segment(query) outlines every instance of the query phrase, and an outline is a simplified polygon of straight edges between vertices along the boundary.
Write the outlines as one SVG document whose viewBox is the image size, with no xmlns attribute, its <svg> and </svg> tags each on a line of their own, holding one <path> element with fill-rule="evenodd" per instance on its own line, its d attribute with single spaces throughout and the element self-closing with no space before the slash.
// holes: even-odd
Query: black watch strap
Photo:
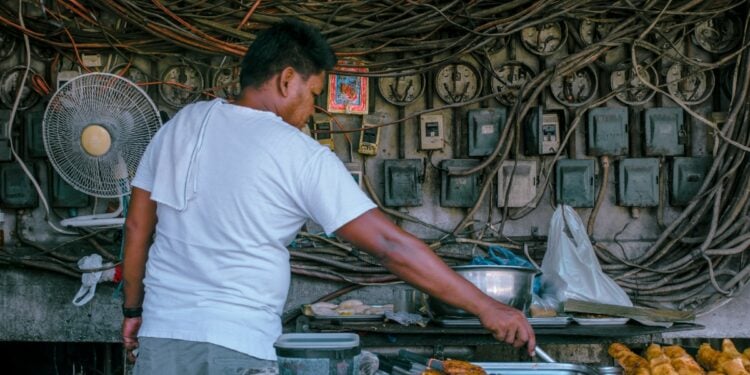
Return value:
<svg viewBox="0 0 750 375">
<path fill-rule="evenodd" d="M 140 307 L 128 308 L 123 305 L 122 308 L 122 312 L 124 317 L 127 318 L 138 318 L 142 316 L 143 309 Z"/>
</svg>

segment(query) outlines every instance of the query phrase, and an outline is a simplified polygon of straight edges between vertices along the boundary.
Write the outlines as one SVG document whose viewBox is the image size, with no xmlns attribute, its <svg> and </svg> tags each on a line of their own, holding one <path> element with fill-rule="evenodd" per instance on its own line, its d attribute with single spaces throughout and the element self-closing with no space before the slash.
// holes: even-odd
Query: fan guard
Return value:
<svg viewBox="0 0 750 375">
<path fill-rule="evenodd" d="M 97 197 L 112 198 L 130 193 L 130 181 L 133 177 L 143 154 L 150 140 L 162 124 L 156 106 L 143 90 L 127 79 L 108 73 L 91 73 L 79 76 L 65 83 L 54 95 L 47 106 L 43 121 L 43 138 L 45 148 L 53 166 L 63 179 L 78 190 Z"/>
</svg>

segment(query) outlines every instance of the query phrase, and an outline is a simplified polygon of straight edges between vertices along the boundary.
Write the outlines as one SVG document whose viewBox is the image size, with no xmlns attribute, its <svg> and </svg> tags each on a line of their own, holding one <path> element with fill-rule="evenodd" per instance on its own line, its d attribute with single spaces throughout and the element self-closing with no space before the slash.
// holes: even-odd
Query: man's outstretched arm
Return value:
<svg viewBox="0 0 750 375">
<path fill-rule="evenodd" d="M 522 312 L 492 299 L 451 269 L 423 242 L 395 225 L 378 209 L 372 209 L 341 227 L 336 233 L 359 248 L 367 251 L 380 259 L 383 265 L 403 280 L 423 291 L 447 303 L 470 312 L 478 316 L 484 327 L 491 331 L 497 339 L 518 347 L 526 344 L 530 355 L 534 354 L 535 340 L 534 332 Z"/>
</svg>

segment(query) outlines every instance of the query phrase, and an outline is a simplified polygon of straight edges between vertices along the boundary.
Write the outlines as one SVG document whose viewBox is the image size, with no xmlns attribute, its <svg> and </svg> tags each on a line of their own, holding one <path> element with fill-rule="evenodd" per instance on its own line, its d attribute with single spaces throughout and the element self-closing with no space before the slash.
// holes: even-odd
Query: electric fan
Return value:
<svg viewBox="0 0 750 375">
<path fill-rule="evenodd" d="M 143 153 L 152 137 L 162 124 L 156 106 L 144 91 L 127 79 L 109 73 L 91 73 L 79 76 L 69 81 L 57 90 L 47 106 L 43 120 L 43 137 L 45 149 L 54 168 L 64 180 L 77 190 L 96 197 L 107 198 L 121 197 L 120 211 L 109 214 L 92 215 L 63 220 L 61 224 L 72 226 L 110 225 L 122 223 L 123 218 L 118 218 L 122 208 L 122 196 L 130 193 L 130 181 L 134 175 Z"/>
</svg>

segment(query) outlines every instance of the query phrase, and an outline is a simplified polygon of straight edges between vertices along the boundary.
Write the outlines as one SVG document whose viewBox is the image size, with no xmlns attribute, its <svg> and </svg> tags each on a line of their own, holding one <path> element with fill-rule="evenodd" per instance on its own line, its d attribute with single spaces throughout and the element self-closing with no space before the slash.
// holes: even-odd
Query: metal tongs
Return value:
<svg viewBox="0 0 750 375">
<path fill-rule="evenodd" d="M 535 350 L 535 354 L 543 361 L 549 363 L 556 363 L 556 360 L 552 358 L 549 354 L 540 347 L 537 345 L 534 350 Z"/>
</svg>

